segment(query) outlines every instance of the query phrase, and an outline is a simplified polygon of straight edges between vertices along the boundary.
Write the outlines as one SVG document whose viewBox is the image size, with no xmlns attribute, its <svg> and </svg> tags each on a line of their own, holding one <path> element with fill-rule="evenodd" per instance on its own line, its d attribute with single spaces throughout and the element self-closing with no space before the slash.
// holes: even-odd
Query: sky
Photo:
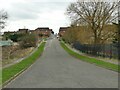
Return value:
<svg viewBox="0 0 120 90">
<path fill-rule="evenodd" d="M 2 32 L 7 31 L 17 31 L 19 29 L 26 28 L 32 30 L 34 30 L 39 27 L 50 27 L 48 28 L 53 29 L 54 32 L 57 33 L 59 32 L 59 27 L 65 27 L 70 25 L 70 20 L 65 13 L 67 8 L 71 2 L 73 2 L 76 0 L 0 0 L 0 10 L 4 9 L 8 14 L 8 18 L 7 23 L 5 29 L 2 30 Z"/>
</svg>

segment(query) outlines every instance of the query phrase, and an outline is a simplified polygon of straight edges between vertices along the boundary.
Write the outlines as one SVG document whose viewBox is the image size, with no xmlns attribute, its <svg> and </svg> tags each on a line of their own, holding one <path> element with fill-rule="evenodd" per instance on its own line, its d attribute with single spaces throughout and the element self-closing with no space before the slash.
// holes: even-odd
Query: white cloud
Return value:
<svg viewBox="0 0 120 90">
<path fill-rule="evenodd" d="M 9 17 L 8 21 L 7 26 L 4 30 L 5 31 L 15 31 L 19 29 L 20 28 L 24 28 L 24 26 L 29 29 L 31 29 L 33 30 L 37 28 L 38 27 L 49 27 L 55 31 L 55 33 L 59 31 L 59 27 L 66 26 L 68 26 L 70 21 L 68 19 L 64 13 L 65 13 L 66 9 L 70 3 L 70 2 L 74 2 L 77 0 L 0 0 L 0 9 L 4 9 L 8 12 L 9 16 Z"/>
<path fill-rule="evenodd" d="M 9 16 L 7 27 L 3 30 L 6 31 L 15 31 L 19 29 L 19 28 L 23 28 L 25 26 L 30 29 L 34 29 L 38 27 L 49 27 L 55 31 L 55 33 L 59 31 L 60 30 L 58 30 L 60 26 L 66 26 L 70 23 L 69 22 L 65 15 L 64 14 L 68 5 L 70 5 L 68 4 L 74 0 L 1 0 L 0 3 L 0 8 L 3 9 L 4 9 L 8 12 Z"/>
</svg>

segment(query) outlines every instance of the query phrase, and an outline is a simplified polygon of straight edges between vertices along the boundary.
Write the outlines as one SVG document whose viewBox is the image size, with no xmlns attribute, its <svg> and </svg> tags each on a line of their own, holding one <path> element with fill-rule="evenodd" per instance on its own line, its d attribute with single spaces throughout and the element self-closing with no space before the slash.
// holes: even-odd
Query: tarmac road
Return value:
<svg viewBox="0 0 120 90">
<path fill-rule="evenodd" d="M 118 88 L 118 73 L 113 71 L 109 70 L 96 66 L 97 65 L 87 63 L 79 60 L 71 56 L 60 46 L 59 41 L 55 38 L 51 39 L 48 39 L 45 48 L 45 50 L 40 58 L 28 69 L 22 74 L 6 86 L 6 88 Z"/>
</svg>

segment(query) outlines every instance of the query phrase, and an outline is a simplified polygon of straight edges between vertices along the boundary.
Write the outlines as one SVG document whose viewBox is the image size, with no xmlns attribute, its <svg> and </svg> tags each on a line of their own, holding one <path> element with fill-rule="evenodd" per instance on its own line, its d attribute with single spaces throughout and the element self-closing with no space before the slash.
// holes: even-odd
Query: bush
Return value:
<svg viewBox="0 0 120 90">
<path fill-rule="evenodd" d="M 77 34 L 78 32 L 76 28 L 72 27 L 68 29 L 67 30 L 63 36 L 62 39 L 66 42 L 70 44 L 75 43 L 73 42 L 77 41 Z"/>
<path fill-rule="evenodd" d="M 9 38 L 10 39 L 14 42 L 18 42 L 18 40 L 20 37 L 20 35 L 18 34 L 12 34 L 14 35 L 10 35 Z"/>
<path fill-rule="evenodd" d="M 20 47 L 22 48 L 35 47 L 36 47 L 37 42 L 37 38 L 36 38 L 35 34 L 25 34 L 22 38 L 21 36 L 20 43 Z"/>
</svg>

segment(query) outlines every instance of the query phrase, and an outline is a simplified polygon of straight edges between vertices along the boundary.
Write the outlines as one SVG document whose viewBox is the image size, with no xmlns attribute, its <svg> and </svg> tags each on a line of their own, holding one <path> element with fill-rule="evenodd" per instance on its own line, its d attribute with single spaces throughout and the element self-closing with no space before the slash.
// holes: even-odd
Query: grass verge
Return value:
<svg viewBox="0 0 120 90">
<path fill-rule="evenodd" d="M 42 42 L 40 46 L 38 48 L 32 55 L 18 63 L 7 68 L 4 68 L 2 71 L 2 84 L 3 84 L 17 74 L 23 70 L 27 69 L 30 65 L 34 63 L 36 59 L 37 60 L 39 58 L 43 51 L 44 50 L 45 42 Z"/>
<path fill-rule="evenodd" d="M 94 64 L 105 68 L 108 69 L 118 72 L 120 72 L 120 70 L 119 71 L 118 66 L 120 68 L 120 65 L 118 65 L 107 62 L 102 61 L 97 59 L 84 56 L 77 53 L 73 51 L 66 46 L 64 42 L 60 42 L 61 45 L 64 49 L 66 51 L 71 55 L 83 61 L 85 61 L 90 63 L 94 63 Z"/>
</svg>

